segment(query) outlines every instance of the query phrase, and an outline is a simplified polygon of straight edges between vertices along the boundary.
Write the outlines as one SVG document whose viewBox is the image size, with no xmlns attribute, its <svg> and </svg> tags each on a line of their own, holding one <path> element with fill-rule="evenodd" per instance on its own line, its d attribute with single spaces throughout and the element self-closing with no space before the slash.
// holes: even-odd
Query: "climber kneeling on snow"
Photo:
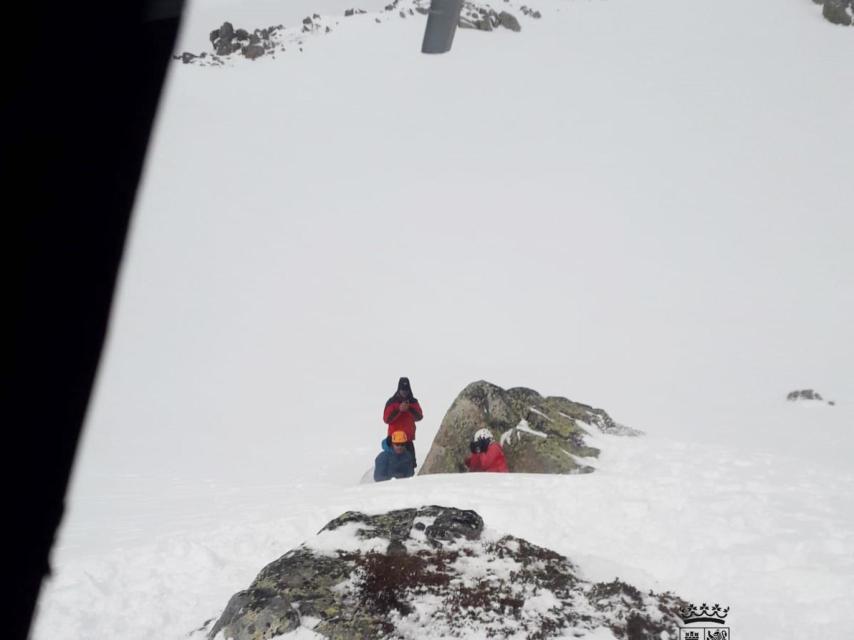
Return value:
<svg viewBox="0 0 854 640">
<path fill-rule="evenodd" d="M 383 450 L 375 459 L 374 480 L 378 482 L 398 478 L 405 478 L 414 476 L 414 458 L 406 447 L 408 439 L 404 431 L 396 431 L 390 435 L 391 445 L 390 450 Z"/>
<path fill-rule="evenodd" d="M 509 472 L 503 450 L 500 444 L 494 441 L 492 434 L 488 429 L 480 429 L 475 433 L 470 445 L 471 454 L 465 458 L 465 463 L 469 471 L 502 472 Z"/>
</svg>

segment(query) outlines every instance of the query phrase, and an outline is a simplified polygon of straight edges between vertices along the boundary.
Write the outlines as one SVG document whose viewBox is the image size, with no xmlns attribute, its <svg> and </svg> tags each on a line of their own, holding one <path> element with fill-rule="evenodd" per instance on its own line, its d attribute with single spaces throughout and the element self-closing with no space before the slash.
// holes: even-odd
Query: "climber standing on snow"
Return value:
<svg viewBox="0 0 854 640">
<path fill-rule="evenodd" d="M 495 442 L 491 432 L 485 428 L 477 431 L 474 435 L 470 444 L 471 453 L 464 461 L 467 468 L 472 472 L 482 471 L 487 472 L 508 472 L 508 468 L 503 450 L 500 444 Z"/>
<path fill-rule="evenodd" d="M 413 468 L 417 466 L 414 443 L 416 428 L 415 423 L 423 418 L 423 413 L 417 399 L 413 397 L 409 379 L 405 376 L 399 379 L 397 392 L 386 402 L 383 415 L 383 420 L 388 426 L 387 432 L 388 436 L 384 448 L 390 448 L 392 434 L 397 431 L 402 431 L 406 436 L 406 449 L 412 454 Z"/>
</svg>

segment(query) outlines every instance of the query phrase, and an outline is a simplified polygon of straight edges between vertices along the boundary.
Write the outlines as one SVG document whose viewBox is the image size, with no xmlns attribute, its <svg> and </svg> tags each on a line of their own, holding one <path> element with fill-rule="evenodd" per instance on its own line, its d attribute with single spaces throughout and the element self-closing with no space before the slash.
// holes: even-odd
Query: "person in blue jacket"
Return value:
<svg viewBox="0 0 854 640">
<path fill-rule="evenodd" d="M 414 459 L 412 453 L 405 447 L 408 439 L 404 431 L 400 430 L 392 433 L 390 437 L 391 443 L 391 449 L 382 451 L 375 460 L 374 479 L 377 482 L 389 480 L 393 478 L 405 478 L 414 476 Z"/>
</svg>

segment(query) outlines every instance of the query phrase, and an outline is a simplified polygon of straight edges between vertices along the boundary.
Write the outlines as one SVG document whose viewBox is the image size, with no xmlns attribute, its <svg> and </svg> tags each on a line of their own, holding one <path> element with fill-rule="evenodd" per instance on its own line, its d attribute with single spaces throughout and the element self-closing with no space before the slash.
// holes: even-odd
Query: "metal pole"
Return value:
<svg viewBox="0 0 854 640">
<path fill-rule="evenodd" d="M 422 53 L 432 54 L 448 52 L 451 48 L 464 0 L 431 0 L 427 23 L 422 48 Z"/>
</svg>

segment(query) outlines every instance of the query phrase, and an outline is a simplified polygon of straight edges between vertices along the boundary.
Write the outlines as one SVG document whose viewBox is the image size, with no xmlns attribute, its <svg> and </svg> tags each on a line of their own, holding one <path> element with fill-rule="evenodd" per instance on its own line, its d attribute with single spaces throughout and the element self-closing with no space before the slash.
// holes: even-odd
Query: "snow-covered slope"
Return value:
<svg viewBox="0 0 854 640">
<path fill-rule="evenodd" d="M 186 469 L 189 477 L 280 479 L 282 452 L 295 449 L 321 466 L 331 458 L 314 444 L 318 436 L 344 452 L 375 443 L 379 408 L 400 375 L 409 375 L 427 411 L 420 438 L 432 436 L 452 398 L 470 381 L 484 378 L 506 387 L 521 384 L 602 407 L 627 424 L 696 438 L 715 432 L 748 405 L 760 415 L 796 385 L 815 386 L 841 402 L 854 396 L 850 326 L 854 325 L 854 275 L 848 243 L 854 227 L 846 194 L 854 132 L 847 123 L 854 98 L 851 33 L 828 24 L 801 0 L 685 4 L 682 0 L 583 2 L 552 1 L 539 4 L 542 20 L 524 19 L 522 33 L 459 31 L 451 55 L 432 57 L 419 54 L 424 17 L 373 22 L 370 15 L 341 19 L 341 27 L 281 56 L 217 69 L 174 63 L 132 233 L 109 345 L 89 422 L 88 459 L 127 471 Z M 183 48 L 205 47 L 208 30 L 228 18 L 245 27 L 298 23 L 305 10 L 252 19 L 252 3 L 237 3 L 227 11 L 194 6 Z"/>
<path fill-rule="evenodd" d="M 424 18 L 342 18 L 345 8 L 381 9 L 379 2 L 218 2 L 191 6 L 179 49 L 203 50 L 210 30 L 227 20 L 246 28 L 296 24 L 308 13 L 322 13 L 336 28 L 272 59 L 240 60 L 219 69 L 174 63 L 133 225 L 110 337 L 55 558 L 56 576 L 44 592 L 35 638 L 181 637 L 209 617 L 266 562 L 305 539 L 346 508 L 380 509 L 428 502 L 476 508 L 491 525 L 572 556 L 591 574 L 614 574 L 730 605 L 736 637 L 844 637 L 843 608 L 854 593 L 854 522 L 851 513 L 854 291 L 849 184 L 854 135 L 849 116 L 854 99 L 853 32 L 828 25 L 807 1 L 540 1 L 541 20 L 523 18 L 521 33 L 460 31 L 449 56 L 419 55 Z M 611 461 L 591 477 L 435 477 L 381 486 L 356 486 L 384 434 L 379 414 L 400 375 L 408 375 L 425 411 L 417 443 L 425 453 L 450 400 L 470 381 L 485 378 L 504 386 L 524 385 L 590 403 L 652 435 L 609 449 Z M 800 386 L 819 388 L 838 405 L 808 409 L 785 403 L 785 393 Z"/>
<path fill-rule="evenodd" d="M 66 561 L 45 595 L 35 638 L 180 638 L 218 614 L 231 595 L 247 586 L 263 566 L 314 535 L 325 523 L 349 509 L 376 512 L 415 505 L 442 504 L 475 509 L 498 534 L 510 533 L 551 548 L 578 562 L 590 580 L 609 580 L 617 576 L 644 589 L 671 590 L 697 602 L 719 602 L 732 608 L 728 621 L 735 638 L 848 638 L 843 617 L 854 591 L 854 477 L 806 467 L 795 460 L 716 447 L 671 443 L 651 438 L 627 439 L 601 435 L 606 457 L 595 475 L 541 476 L 484 474 L 428 476 L 376 485 L 333 486 L 321 482 L 263 488 L 244 487 L 200 496 L 196 504 L 163 499 L 175 512 L 162 505 L 156 509 L 164 529 L 155 541 L 119 547 L 103 554 Z M 133 518 L 125 518 L 124 526 L 133 527 Z"/>
</svg>

